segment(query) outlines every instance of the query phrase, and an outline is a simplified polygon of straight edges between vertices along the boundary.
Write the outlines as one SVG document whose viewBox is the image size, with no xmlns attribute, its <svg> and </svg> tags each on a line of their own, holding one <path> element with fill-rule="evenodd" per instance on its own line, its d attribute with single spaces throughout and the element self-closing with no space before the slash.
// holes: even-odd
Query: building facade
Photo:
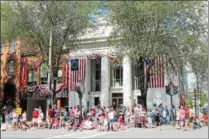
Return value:
<svg viewBox="0 0 209 139">
<path fill-rule="evenodd" d="M 20 52 L 18 51 L 19 41 L 6 41 L 5 43 L 1 42 L 1 75 L 0 86 L 0 90 L 1 100 L 3 104 L 7 102 L 8 101 L 12 101 L 17 104 L 18 102 L 19 104 L 19 94 L 15 92 L 17 91 L 20 86 L 19 80 L 20 78 Z M 6 86 L 8 87 L 5 87 Z"/>
<path fill-rule="evenodd" d="M 21 42 L 18 40 L 12 41 L 5 41 L 1 46 L 1 79 L 0 83 L 1 89 L 1 101 L 3 105 L 7 105 L 10 101 L 16 105 L 21 107 L 25 110 L 27 110 L 28 99 L 39 100 L 49 100 L 52 94 L 49 88 L 48 77 L 48 63 L 43 60 L 41 53 L 37 50 L 26 51 L 22 51 L 21 46 Z M 58 73 L 57 85 L 56 89 L 57 95 L 56 95 L 58 106 L 68 106 L 68 64 L 67 59 L 65 60 L 67 53 L 63 55 L 63 60 L 60 66 Z M 53 85 L 50 87 L 53 88 Z M 34 102 L 35 103 L 39 101 Z"/>
<path fill-rule="evenodd" d="M 131 106 L 132 103 L 136 102 L 136 103 L 144 105 L 145 103 L 141 97 L 141 93 L 140 89 L 138 85 L 139 80 L 137 77 L 136 65 L 134 63 L 128 56 L 118 57 L 117 55 L 117 51 L 114 46 L 108 47 L 107 38 L 103 37 L 104 38 L 87 39 L 79 46 L 79 50 L 75 51 L 71 51 L 70 56 L 70 60 L 75 59 L 85 59 L 85 77 L 84 81 L 85 89 L 83 100 L 83 104 L 86 106 L 94 106 L 100 104 L 104 106 L 114 105 L 119 106 L 122 104 L 126 106 Z M 179 78 L 178 73 L 170 73 L 168 74 L 161 64 L 160 68 L 161 72 L 157 72 L 150 77 L 149 86 L 147 96 L 147 105 L 150 106 L 150 105 L 163 103 L 169 107 L 171 106 L 171 100 L 170 96 L 166 94 L 166 86 L 169 86 L 170 81 L 172 81 L 174 86 L 179 86 Z M 72 78 L 80 77 L 79 72 L 76 77 L 69 75 L 69 83 L 70 87 L 69 96 L 69 106 L 79 105 L 78 97 L 76 91 L 71 87 L 73 82 Z M 173 96 L 173 104 L 177 107 L 179 104 L 179 98 L 178 94 Z M 156 67 L 164 59 L 160 58 L 155 59 L 155 64 L 152 69 Z M 71 61 L 69 70 L 72 70 L 71 66 L 72 62 Z"/>
<path fill-rule="evenodd" d="M 83 104 L 86 106 L 94 106 L 100 104 L 104 106 L 112 105 L 117 106 L 123 105 L 130 106 L 133 102 L 144 105 L 146 101 L 147 105 L 158 104 L 163 103 L 169 107 L 171 106 L 171 100 L 170 96 L 166 94 L 166 86 L 169 86 L 170 81 L 175 86 L 180 87 L 180 85 L 178 73 L 165 71 L 166 69 L 163 64 L 163 57 L 158 57 L 155 59 L 151 69 L 152 77 L 151 75 L 146 100 L 142 100 L 142 97 L 139 85 L 139 79 L 137 75 L 137 65 L 127 56 L 119 56 L 115 47 L 109 45 L 107 40 L 113 28 L 107 27 L 105 23 L 100 25 L 97 31 L 88 30 L 86 36 L 81 37 L 77 50 L 72 51 L 63 56 L 65 60 L 61 63 L 58 75 L 56 91 L 57 92 L 56 97 L 58 107 L 71 107 L 79 104 L 78 96 L 76 92 L 76 85 L 79 80 L 83 81 L 85 87 L 83 97 Z M 1 71 L 2 78 L 1 83 L 2 91 L 3 96 L 10 93 L 3 91 L 5 83 L 11 79 L 17 90 L 13 98 L 18 98 L 18 101 L 22 102 L 22 107 L 26 107 L 28 99 L 40 99 L 49 100 L 53 92 L 49 89 L 47 63 L 41 59 L 41 55 L 39 51 L 27 52 L 22 52 L 18 49 L 20 46 L 20 41 L 15 41 L 15 45 L 13 41 L 4 43 L 1 58 L 2 62 Z M 173 96 L 173 104 L 177 107 L 179 104 L 179 93 Z M 2 97 L 7 101 L 7 97 Z M 158 72 L 154 72 L 157 68 Z M 14 61 L 10 63 L 9 61 Z M 51 88 L 53 88 L 52 84 Z"/>
</svg>

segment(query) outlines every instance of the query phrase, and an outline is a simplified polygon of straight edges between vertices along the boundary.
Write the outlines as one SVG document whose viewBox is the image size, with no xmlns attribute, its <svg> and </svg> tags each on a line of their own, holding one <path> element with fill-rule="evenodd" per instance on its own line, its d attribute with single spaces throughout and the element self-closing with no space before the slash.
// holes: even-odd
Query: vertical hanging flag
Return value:
<svg viewBox="0 0 209 139">
<path fill-rule="evenodd" d="M 76 89 L 76 85 L 79 80 L 82 82 L 85 80 L 86 64 L 86 58 L 81 58 L 83 59 L 71 59 L 69 65 L 70 63 L 69 73 L 69 77 L 70 91 L 75 91 Z"/>
<path fill-rule="evenodd" d="M 159 56 L 160 57 L 155 58 L 155 60 L 153 60 L 152 65 L 150 69 L 150 75 L 151 73 L 150 78 L 149 87 L 152 88 L 160 87 L 164 87 L 164 73 L 163 62 L 163 58 Z"/>
</svg>

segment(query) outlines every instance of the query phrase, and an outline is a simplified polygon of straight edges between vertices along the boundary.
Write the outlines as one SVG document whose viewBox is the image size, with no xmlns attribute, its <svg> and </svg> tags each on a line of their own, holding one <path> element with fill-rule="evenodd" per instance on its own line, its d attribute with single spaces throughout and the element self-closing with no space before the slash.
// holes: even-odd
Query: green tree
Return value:
<svg viewBox="0 0 209 139">
<path fill-rule="evenodd" d="M 201 108 L 204 104 L 208 103 L 208 100 L 206 94 L 202 91 L 200 93 L 200 106 Z"/>
<path fill-rule="evenodd" d="M 192 92 L 188 92 L 186 100 L 186 106 L 187 106 L 191 107 L 192 105 Z"/>
<path fill-rule="evenodd" d="M 205 8 L 205 2 L 200 2 L 158 2 L 126 1 L 109 2 L 106 7 L 108 8 L 109 14 L 109 19 L 113 27 L 113 32 L 109 42 L 119 44 L 118 47 L 122 52 L 119 54 L 124 54 L 128 55 L 141 66 L 138 67 L 139 86 L 145 101 L 146 102 L 147 91 L 148 89 L 149 78 L 151 74 L 149 70 L 151 66 L 148 64 L 148 70 L 144 73 L 145 64 L 141 64 L 147 60 L 151 60 L 158 56 L 163 56 L 164 60 L 163 64 L 169 64 L 172 70 L 178 71 L 180 66 L 186 61 L 183 58 L 192 54 L 196 49 L 196 45 L 191 45 L 191 40 L 196 43 L 200 43 L 200 36 L 205 30 L 206 23 L 202 22 L 202 15 L 206 15 Z M 193 30 L 193 34 L 189 33 Z M 163 66 L 166 67 L 168 71 L 168 66 Z M 156 72 L 159 70 L 157 68 Z"/>
<path fill-rule="evenodd" d="M 53 78 L 57 78 L 58 74 L 58 69 L 62 60 L 62 56 L 66 49 L 70 51 L 77 47 L 77 41 L 79 37 L 85 33 L 85 29 L 93 27 L 92 21 L 96 15 L 97 7 L 99 2 L 75 1 L 16 1 L 18 2 L 11 1 L 6 2 L 2 2 L 2 16 L 1 23 L 2 32 L 1 37 L 5 40 L 16 39 L 18 36 L 21 41 L 22 47 L 29 47 L 29 49 L 39 49 L 42 54 L 44 60 L 48 60 L 49 55 L 50 33 L 53 35 L 51 37 L 52 43 L 51 47 L 52 51 L 52 67 L 50 67 L 50 72 Z M 54 85 L 53 100 L 55 100 L 55 95 L 56 81 L 55 79 Z"/>
<path fill-rule="evenodd" d="M 188 92 L 188 95 L 186 99 L 186 106 L 194 106 L 193 102 L 195 101 L 193 95 L 194 97 L 194 92 Z M 200 102 L 199 106 L 201 107 L 205 104 L 206 104 L 208 99 L 207 98 L 206 94 L 202 91 L 200 91 L 199 96 Z"/>
</svg>

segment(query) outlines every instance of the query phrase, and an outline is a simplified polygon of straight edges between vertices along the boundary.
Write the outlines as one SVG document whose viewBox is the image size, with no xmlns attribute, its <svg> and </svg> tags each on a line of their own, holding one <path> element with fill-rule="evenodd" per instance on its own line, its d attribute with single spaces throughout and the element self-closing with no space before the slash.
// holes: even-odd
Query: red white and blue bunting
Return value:
<svg viewBox="0 0 209 139">
<path fill-rule="evenodd" d="M 49 94 L 51 94 L 51 90 L 49 89 L 48 85 L 39 85 L 39 92 L 41 96 L 51 95 Z"/>
<path fill-rule="evenodd" d="M 57 84 L 56 87 L 55 93 L 56 91 L 56 93 L 61 91 L 63 87 L 63 84 Z M 53 88 L 53 84 L 51 87 L 52 87 L 52 91 L 54 87 Z"/>
<path fill-rule="evenodd" d="M 38 86 L 27 86 L 27 91 L 31 93 L 34 93 L 36 91 L 37 87 Z"/>
<path fill-rule="evenodd" d="M 49 89 L 48 85 L 40 85 L 38 86 L 27 86 L 27 91 L 30 93 L 36 93 L 38 91 L 39 92 L 41 96 L 43 96 L 51 94 L 51 93 L 53 89 L 53 84 L 52 86 L 52 90 Z M 62 84 L 58 84 L 57 86 L 56 84 L 56 88 L 55 92 L 57 93 L 61 91 L 63 86 Z"/>
<path fill-rule="evenodd" d="M 87 57 L 91 60 L 95 60 L 99 58 L 99 55 L 97 54 L 90 54 L 92 55 L 87 55 Z"/>
</svg>

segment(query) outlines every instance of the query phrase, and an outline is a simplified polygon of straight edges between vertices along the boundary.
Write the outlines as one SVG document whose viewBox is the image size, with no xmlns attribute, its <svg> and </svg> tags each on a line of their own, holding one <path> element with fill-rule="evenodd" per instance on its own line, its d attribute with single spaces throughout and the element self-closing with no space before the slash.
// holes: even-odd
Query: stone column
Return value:
<svg viewBox="0 0 209 139">
<path fill-rule="evenodd" d="M 109 92 L 110 84 L 110 64 L 108 56 L 102 56 L 101 61 L 101 88 L 100 101 L 102 106 L 106 106 L 110 105 L 110 101 L 109 103 L 110 97 L 109 99 L 110 95 L 110 90 Z"/>
<path fill-rule="evenodd" d="M 91 90 L 91 60 L 87 58 L 86 61 L 86 72 L 84 86 L 85 84 L 85 91 L 83 97 L 83 105 L 86 107 L 87 106 L 87 102 L 90 101 L 89 98 L 89 93 Z"/>
<path fill-rule="evenodd" d="M 123 59 L 123 104 L 126 106 L 130 107 L 132 103 L 133 99 L 132 86 L 132 70 L 131 61 L 129 57 L 127 56 L 126 55 Z"/>
</svg>

